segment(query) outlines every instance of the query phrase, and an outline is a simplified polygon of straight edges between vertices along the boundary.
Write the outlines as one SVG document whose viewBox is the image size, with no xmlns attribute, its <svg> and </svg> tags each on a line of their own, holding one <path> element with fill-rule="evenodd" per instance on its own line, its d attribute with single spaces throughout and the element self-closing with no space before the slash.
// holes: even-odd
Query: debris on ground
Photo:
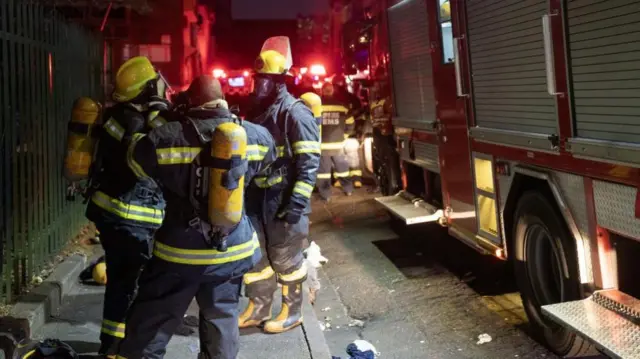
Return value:
<svg viewBox="0 0 640 359">
<path fill-rule="evenodd" d="M 365 326 L 365 322 L 361 320 L 356 319 L 352 319 L 348 325 L 350 326 L 348 327 L 358 327 L 362 328 Z"/>
<path fill-rule="evenodd" d="M 346 349 L 346 353 L 350 356 L 344 359 L 375 359 L 380 354 L 372 344 L 367 341 L 359 339 L 348 345 Z M 342 358 L 333 356 L 332 359 L 340 359 Z"/>
<path fill-rule="evenodd" d="M 331 309 L 330 307 L 326 307 L 321 310 L 323 312 L 327 312 L 331 310 Z"/>
<path fill-rule="evenodd" d="M 477 345 L 480 345 L 491 342 L 492 341 L 492 337 L 488 334 L 484 333 L 479 335 L 478 334 L 478 338 Z"/>
</svg>

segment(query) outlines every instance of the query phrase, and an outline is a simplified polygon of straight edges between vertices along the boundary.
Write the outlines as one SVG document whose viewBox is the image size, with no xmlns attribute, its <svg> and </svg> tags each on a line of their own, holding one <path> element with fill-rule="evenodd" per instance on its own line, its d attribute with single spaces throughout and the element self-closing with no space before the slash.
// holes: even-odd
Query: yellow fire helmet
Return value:
<svg viewBox="0 0 640 359">
<path fill-rule="evenodd" d="M 266 40 L 263 45 L 260 53 L 256 60 L 254 68 L 257 74 L 283 75 L 286 74 L 292 65 L 292 58 L 289 38 L 285 36 L 276 36 Z"/>
<path fill-rule="evenodd" d="M 157 78 L 158 75 L 148 58 L 141 56 L 128 59 L 119 69 L 116 75 L 115 86 L 115 90 L 113 94 L 113 99 L 117 102 L 126 102 L 132 100 L 141 94 L 148 82 Z"/>
<path fill-rule="evenodd" d="M 322 104 L 321 97 L 312 92 L 308 92 L 300 96 L 300 98 L 304 103 L 312 112 L 315 118 L 318 118 L 322 116 Z"/>
</svg>

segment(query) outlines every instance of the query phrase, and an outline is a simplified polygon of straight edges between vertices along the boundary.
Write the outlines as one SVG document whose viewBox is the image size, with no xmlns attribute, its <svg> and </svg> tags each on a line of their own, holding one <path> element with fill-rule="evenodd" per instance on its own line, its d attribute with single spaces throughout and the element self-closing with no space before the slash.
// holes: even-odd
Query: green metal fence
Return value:
<svg viewBox="0 0 640 359">
<path fill-rule="evenodd" d="M 43 265 L 68 242 L 86 222 L 81 201 L 69 202 L 65 200 L 66 185 L 61 169 L 66 143 L 66 129 L 73 101 L 80 96 L 90 96 L 99 100 L 103 97 L 101 84 L 102 42 L 78 26 L 67 23 L 52 10 L 26 0 L 0 0 L 0 238 L 2 265 L 0 300 L 7 302 L 29 282 L 34 274 L 39 273 Z"/>
</svg>

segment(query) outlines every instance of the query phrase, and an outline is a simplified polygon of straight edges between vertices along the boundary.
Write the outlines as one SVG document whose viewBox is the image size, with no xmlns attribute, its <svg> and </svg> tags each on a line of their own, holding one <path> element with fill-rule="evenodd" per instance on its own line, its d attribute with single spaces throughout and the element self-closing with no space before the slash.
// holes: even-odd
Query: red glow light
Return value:
<svg viewBox="0 0 640 359">
<path fill-rule="evenodd" d="M 311 66 L 309 72 L 313 75 L 322 75 L 322 76 L 326 75 L 326 70 L 324 66 L 322 65 L 317 64 Z"/>
<path fill-rule="evenodd" d="M 244 78 L 245 77 L 248 77 L 249 75 L 249 71 L 246 71 L 246 69 L 243 73 Z"/>
<path fill-rule="evenodd" d="M 224 70 L 220 69 L 214 69 L 212 73 L 215 78 L 218 78 L 225 77 L 225 75 Z"/>
</svg>

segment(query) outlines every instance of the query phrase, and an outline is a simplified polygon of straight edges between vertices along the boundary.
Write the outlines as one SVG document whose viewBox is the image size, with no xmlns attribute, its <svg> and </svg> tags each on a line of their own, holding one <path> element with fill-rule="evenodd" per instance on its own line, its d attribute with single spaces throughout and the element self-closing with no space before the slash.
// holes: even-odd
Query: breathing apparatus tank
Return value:
<svg viewBox="0 0 640 359">
<path fill-rule="evenodd" d="M 218 125 L 212 134 L 211 149 L 212 164 L 210 168 L 208 208 L 208 217 L 212 226 L 225 230 L 229 230 L 239 223 L 242 218 L 244 193 L 244 176 L 247 170 L 247 134 L 242 126 L 232 121 Z"/>
<path fill-rule="evenodd" d="M 97 137 L 94 133 L 94 129 L 99 122 L 101 110 L 101 105 L 97 102 L 87 97 L 80 97 L 74 102 L 71 119 L 68 125 L 67 148 L 64 164 L 63 176 L 70 182 L 76 182 L 88 179 L 94 153 Z"/>
</svg>

